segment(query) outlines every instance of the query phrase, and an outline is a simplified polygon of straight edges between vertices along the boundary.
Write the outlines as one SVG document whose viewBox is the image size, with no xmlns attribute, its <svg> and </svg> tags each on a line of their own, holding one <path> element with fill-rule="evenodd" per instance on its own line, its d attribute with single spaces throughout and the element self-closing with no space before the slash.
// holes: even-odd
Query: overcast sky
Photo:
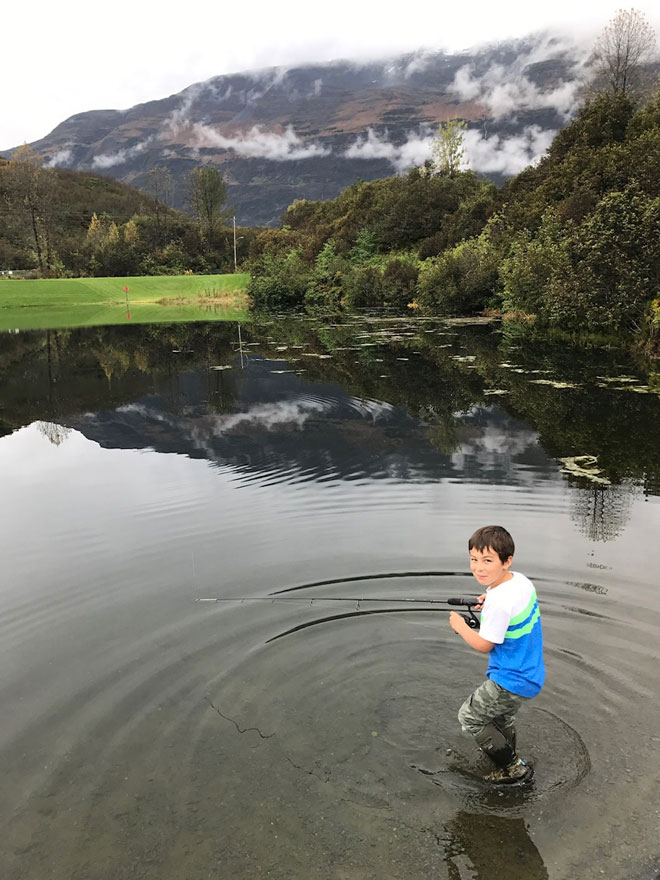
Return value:
<svg viewBox="0 0 660 880">
<path fill-rule="evenodd" d="M 124 109 L 137 103 L 166 96 L 212 76 L 269 66 L 347 58 L 372 58 L 419 48 L 457 50 L 549 28 L 590 41 L 622 5 L 620 0 L 556 0 L 544 5 L 529 2 L 430 3 L 426 0 L 408 0 L 402 3 L 337 0 L 325 5 L 304 0 L 290 0 L 223 3 L 219 0 L 190 0 L 181 4 L 165 0 L 118 0 L 106 5 L 74 0 L 3 3 L 1 19 L 0 150 L 42 138 L 64 119 L 78 112 L 104 108 Z M 660 13 L 655 2 L 636 3 L 660 35 Z"/>
</svg>

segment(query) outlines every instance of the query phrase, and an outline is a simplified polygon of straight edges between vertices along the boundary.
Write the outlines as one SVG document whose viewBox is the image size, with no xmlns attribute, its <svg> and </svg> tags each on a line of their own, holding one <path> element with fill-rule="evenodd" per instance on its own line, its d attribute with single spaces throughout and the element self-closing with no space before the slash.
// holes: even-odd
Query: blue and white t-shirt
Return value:
<svg viewBox="0 0 660 880">
<path fill-rule="evenodd" d="M 487 676 L 507 690 L 524 697 L 535 697 L 543 687 L 545 674 L 541 620 L 535 589 L 531 581 L 519 572 L 511 572 L 512 578 L 487 591 L 481 614 L 480 636 L 495 644 L 490 654 Z"/>
</svg>

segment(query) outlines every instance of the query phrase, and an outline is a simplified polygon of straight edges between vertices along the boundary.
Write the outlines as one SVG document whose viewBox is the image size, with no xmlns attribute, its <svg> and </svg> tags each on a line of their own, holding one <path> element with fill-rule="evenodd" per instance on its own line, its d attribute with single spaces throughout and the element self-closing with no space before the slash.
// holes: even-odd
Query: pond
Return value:
<svg viewBox="0 0 660 880">
<path fill-rule="evenodd" d="M 3 880 L 81 880 L 241 878 L 415 878 L 545 880 L 652 880 L 660 869 L 660 715 L 657 680 L 660 639 L 656 547 L 660 534 L 660 381 L 621 351 L 577 349 L 521 337 L 497 323 L 355 317 L 340 321 L 274 316 L 242 324 L 159 325 L 17 333 L 0 335 L 0 476 L 2 512 L 0 815 L 5 832 L 0 864 Z M 453 633 L 439 600 L 480 592 L 468 569 L 467 540 L 476 527 L 494 522 L 508 527 L 517 543 L 514 568 L 532 578 L 539 594 L 548 674 L 545 688 L 519 715 L 519 751 L 536 766 L 533 786 L 503 792 L 482 782 L 483 762 L 455 716 L 466 695 L 483 680 L 485 660 Z"/>
</svg>

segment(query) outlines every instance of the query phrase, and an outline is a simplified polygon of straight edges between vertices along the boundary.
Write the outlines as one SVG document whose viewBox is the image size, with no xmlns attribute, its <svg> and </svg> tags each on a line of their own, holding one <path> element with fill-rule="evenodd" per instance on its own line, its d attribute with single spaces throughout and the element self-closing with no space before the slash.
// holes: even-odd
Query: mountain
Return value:
<svg viewBox="0 0 660 880">
<path fill-rule="evenodd" d="M 172 206 L 186 207 L 188 172 L 201 162 L 217 164 L 227 179 L 230 202 L 241 225 L 274 224 L 293 199 L 331 199 L 355 180 L 385 177 L 427 160 L 433 131 L 438 122 L 458 116 L 468 122 L 466 141 L 472 168 L 499 182 L 539 157 L 572 114 L 584 77 L 584 53 L 578 46 L 545 34 L 460 53 L 418 52 L 367 64 L 347 61 L 218 76 L 163 99 L 151 101 L 125 110 L 94 110 L 69 117 L 44 138 L 31 144 L 51 165 L 106 174 L 137 187 L 144 187 L 148 170 L 157 164 L 168 166 L 177 184 Z"/>
</svg>

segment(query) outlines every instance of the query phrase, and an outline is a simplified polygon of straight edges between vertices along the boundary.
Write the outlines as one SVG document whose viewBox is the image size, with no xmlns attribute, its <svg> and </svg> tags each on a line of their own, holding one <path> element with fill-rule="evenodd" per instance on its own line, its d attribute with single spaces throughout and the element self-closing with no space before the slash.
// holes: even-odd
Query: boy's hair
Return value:
<svg viewBox="0 0 660 880">
<path fill-rule="evenodd" d="M 469 550 L 475 549 L 481 552 L 489 548 L 496 552 L 500 559 L 503 563 L 513 556 L 515 551 L 515 545 L 512 537 L 508 531 L 502 527 L 496 525 L 482 527 L 476 530 L 469 540 L 468 544 Z"/>
</svg>

